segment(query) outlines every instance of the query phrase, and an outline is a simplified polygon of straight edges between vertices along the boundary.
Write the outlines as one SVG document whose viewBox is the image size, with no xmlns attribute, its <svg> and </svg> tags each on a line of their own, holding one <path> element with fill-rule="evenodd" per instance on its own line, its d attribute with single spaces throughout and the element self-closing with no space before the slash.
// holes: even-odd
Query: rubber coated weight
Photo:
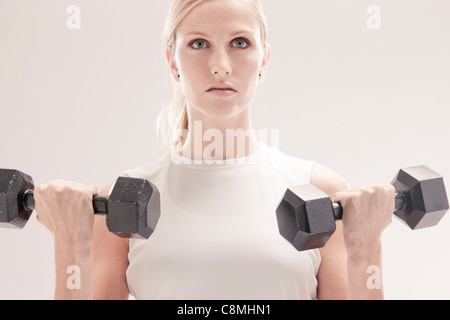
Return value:
<svg viewBox="0 0 450 320">
<path fill-rule="evenodd" d="M 0 227 L 5 228 L 13 228 L 20 229 L 24 227 L 33 211 L 24 207 L 23 201 L 24 193 L 26 190 L 34 188 L 34 183 L 31 177 L 17 170 L 12 170 L 0 169 Z"/>
<path fill-rule="evenodd" d="M 335 221 L 342 219 L 343 211 L 340 203 L 332 203 L 328 195 L 313 185 L 306 185 L 293 188 L 287 190 L 276 211 L 279 231 L 281 235 L 300 251 L 323 247 L 335 231 L 336 227 Z M 397 192 L 395 202 L 395 215 L 409 226 L 413 230 L 432 227 L 438 224 L 448 210 L 449 206 L 446 190 L 442 176 L 425 166 L 418 166 L 400 170 L 392 182 Z"/>
<path fill-rule="evenodd" d="M 160 197 L 158 188 L 147 180 L 124 177 L 120 177 L 116 182 L 108 198 L 98 197 L 93 197 L 93 208 L 95 214 L 106 215 L 106 222 L 108 230 L 122 237 L 133 238 L 149 238 L 155 229 L 160 216 Z M 34 193 L 33 195 L 34 184 L 31 177 L 17 170 L 0 169 L 0 228 L 16 228 L 20 229 L 24 227 L 34 209 Z"/>
</svg>

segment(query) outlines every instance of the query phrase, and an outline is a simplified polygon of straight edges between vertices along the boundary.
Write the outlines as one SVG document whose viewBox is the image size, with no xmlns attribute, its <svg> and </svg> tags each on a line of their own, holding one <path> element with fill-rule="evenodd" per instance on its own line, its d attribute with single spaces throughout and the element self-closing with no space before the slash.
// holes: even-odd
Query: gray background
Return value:
<svg viewBox="0 0 450 320">
<path fill-rule="evenodd" d="M 266 77 L 253 105 L 253 124 L 256 129 L 280 129 L 280 150 L 302 158 L 315 160 L 341 173 L 354 185 L 369 183 L 389 183 L 401 167 L 426 164 L 446 177 L 450 177 L 450 153 L 448 149 L 450 105 L 450 1 L 446 0 L 320 0 L 310 1 L 288 0 L 262 0 L 268 19 L 272 55 Z M 101 187 L 128 169 L 150 162 L 161 155 L 155 132 L 155 119 L 163 102 L 171 89 L 161 44 L 163 27 L 168 7 L 168 0 L 72 0 L 0 0 L 0 93 L 2 152 L 0 168 L 17 168 L 33 176 L 37 184 L 60 178 L 85 182 Z M 383 258 L 385 293 L 387 299 L 450 299 L 450 259 L 447 248 L 450 238 L 450 219 L 446 216 L 439 226 L 429 230 L 411 231 L 395 220 L 383 235 Z M 54 282 L 53 247 L 50 235 L 33 217 L 23 231 L 0 230 L 0 299 L 52 299 Z M 77 4 L 81 10 L 81 30 L 70 30 L 66 27 L 67 7 Z M 381 7 L 381 30 L 369 30 L 365 24 L 369 16 L 366 11 L 371 4 Z"/>
</svg>

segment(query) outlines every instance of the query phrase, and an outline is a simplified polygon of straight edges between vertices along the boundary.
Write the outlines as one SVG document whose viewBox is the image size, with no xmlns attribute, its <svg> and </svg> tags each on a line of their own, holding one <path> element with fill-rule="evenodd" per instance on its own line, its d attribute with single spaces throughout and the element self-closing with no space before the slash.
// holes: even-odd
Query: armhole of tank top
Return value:
<svg viewBox="0 0 450 320">
<path fill-rule="evenodd" d="M 310 185 L 312 181 L 312 177 L 315 166 L 318 165 L 318 162 L 314 161 L 310 161 L 309 182 Z"/>
</svg>

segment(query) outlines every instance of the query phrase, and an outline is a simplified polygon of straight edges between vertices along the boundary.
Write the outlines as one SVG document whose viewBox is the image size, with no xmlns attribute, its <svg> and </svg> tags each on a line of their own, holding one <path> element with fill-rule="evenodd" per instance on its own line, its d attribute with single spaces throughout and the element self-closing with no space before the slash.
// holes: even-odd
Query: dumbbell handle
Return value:
<svg viewBox="0 0 450 320">
<path fill-rule="evenodd" d="M 397 192 L 395 198 L 395 211 L 403 210 L 406 206 L 407 202 L 406 200 L 406 196 L 404 192 Z M 333 203 L 333 210 L 335 218 L 335 220 L 342 220 L 343 214 L 343 209 L 340 203 Z"/>
<path fill-rule="evenodd" d="M 98 196 L 94 196 L 92 201 L 94 213 L 100 215 L 104 215 L 108 213 L 107 200 L 107 198 Z M 33 190 L 30 189 L 25 191 L 23 195 L 23 204 L 25 209 L 31 210 L 35 210 L 35 203 L 34 194 Z"/>
</svg>

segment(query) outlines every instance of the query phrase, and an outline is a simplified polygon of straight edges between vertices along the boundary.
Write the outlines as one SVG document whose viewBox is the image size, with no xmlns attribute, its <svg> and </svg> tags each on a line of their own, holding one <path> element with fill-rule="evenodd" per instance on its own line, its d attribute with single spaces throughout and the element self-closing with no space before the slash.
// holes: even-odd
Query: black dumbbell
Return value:
<svg viewBox="0 0 450 320">
<path fill-rule="evenodd" d="M 148 239 L 155 229 L 159 219 L 160 213 L 160 196 L 157 187 L 145 179 L 140 179 L 124 177 L 120 177 L 116 182 L 111 192 L 107 198 L 97 196 L 93 197 L 93 208 L 95 214 L 106 215 L 106 222 L 108 230 L 116 234 L 121 237 L 130 238 L 141 238 Z M 0 227 L 22 229 L 25 225 L 34 209 L 35 204 L 33 192 L 34 184 L 31 177 L 17 170 L 0 169 Z"/>
<path fill-rule="evenodd" d="M 320 248 L 324 246 L 336 229 L 336 220 L 342 219 L 343 211 L 340 203 L 332 203 L 328 195 L 313 185 L 306 185 L 287 190 L 276 211 L 280 234 L 294 246 L 298 251 Z M 442 176 L 425 166 L 418 166 L 400 170 L 391 184 L 395 187 L 396 193 L 394 214 L 402 221 L 414 230 L 436 226 L 449 209 L 447 194 Z"/>
</svg>

